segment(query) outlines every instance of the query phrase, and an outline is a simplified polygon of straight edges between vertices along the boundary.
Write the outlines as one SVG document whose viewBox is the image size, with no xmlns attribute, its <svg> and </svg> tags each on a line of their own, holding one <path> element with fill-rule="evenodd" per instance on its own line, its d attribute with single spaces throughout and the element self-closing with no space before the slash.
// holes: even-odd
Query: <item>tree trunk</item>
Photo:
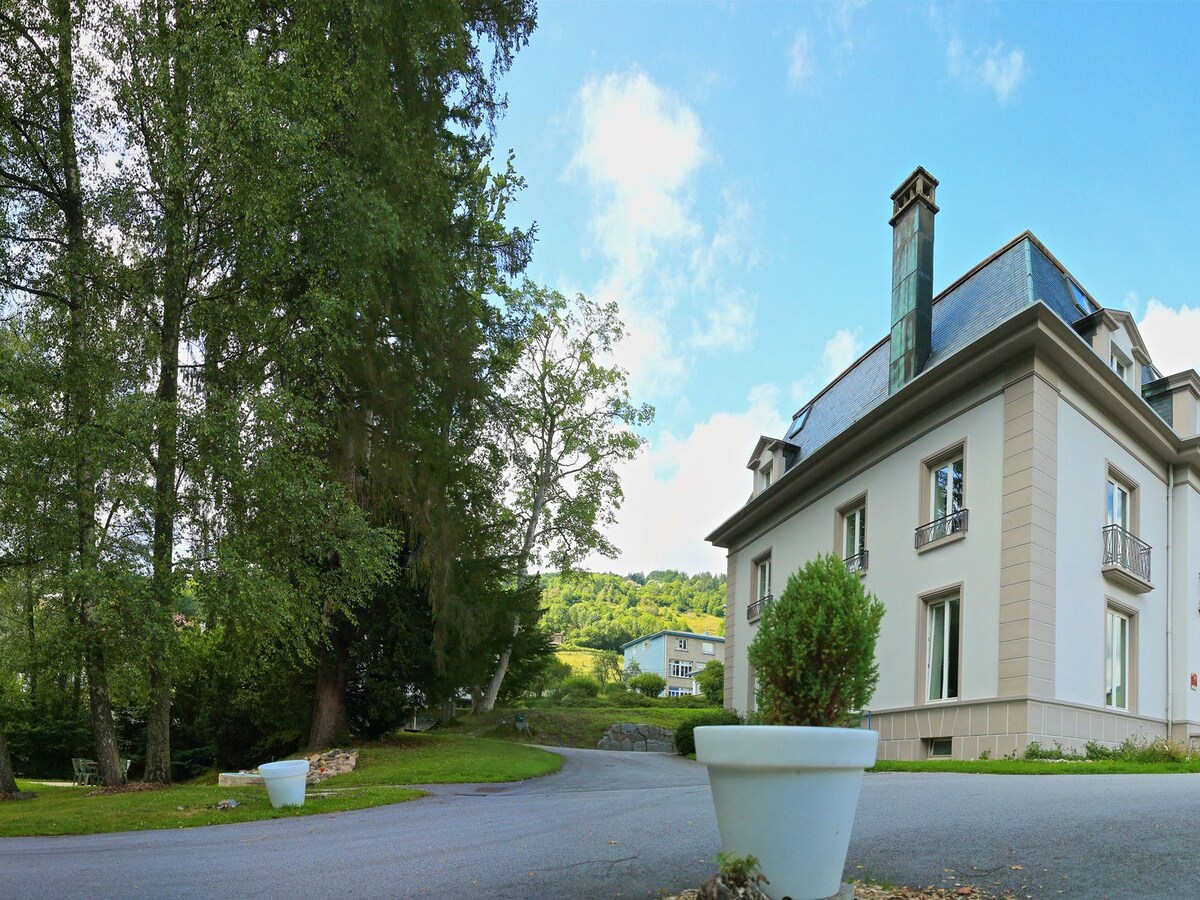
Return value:
<svg viewBox="0 0 1200 900">
<path fill-rule="evenodd" d="M 510 662 L 513 646 L 511 642 L 501 654 L 494 674 L 489 684 L 478 712 L 491 712 L 494 708 L 497 697 Z M 514 617 L 512 632 L 515 639 L 520 627 L 520 617 Z"/>
<path fill-rule="evenodd" d="M 346 704 L 346 690 L 348 663 L 345 641 L 336 634 L 333 638 L 334 649 L 322 662 L 318 668 L 308 746 L 309 752 L 317 752 L 330 748 L 335 740 L 345 734 L 347 729 Z"/>
<path fill-rule="evenodd" d="M 3 727 L 0 725 L 0 794 L 17 794 L 17 789 L 13 770 L 5 740 Z"/>
<path fill-rule="evenodd" d="M 66 256 L 70 289 L 69 306 L 69 342 L 64 355 L 65 390 L 72 434 L 77 446 L 73 479 L 80 586 L 76 597 L 84 638 L 84 651 L 99 775 L 104 785 L 120 785 L 125 777 L 120 769 L 110 701 L 107 689 L 107 672 L 101 633 L 93 618 L 99 565 L 95 521 L 97 501 L 93 458 L 91 386 L 83 363 L 87 348 L 87 322 L 91 308 L 84 268 L 88 252 L 85 237 L 86 218 L 75 134 L 74 101 L 75 97 L 72 5 L 70 0 L 53 0 L 52 9 L 57 28 L 57 66 L 58 140 L 65 183 L 60 202 L 66 225 Z"/>
<path fill-rule="evenodd" d="M 170 673 L 167 667 L 152 663 L 149 672 L 150 695 L 147 710 L 147 749 L 143 780 L 150 783 L 167 784 L 171 783 L 170 736 L 171 708 L 171 688 Z"/>
</svg>

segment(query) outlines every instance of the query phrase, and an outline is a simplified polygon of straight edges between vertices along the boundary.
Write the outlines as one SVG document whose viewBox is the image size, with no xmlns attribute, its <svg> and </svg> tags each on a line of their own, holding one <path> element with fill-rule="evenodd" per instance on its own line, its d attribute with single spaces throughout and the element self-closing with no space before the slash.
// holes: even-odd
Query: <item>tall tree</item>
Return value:
<svg viewBox="0 0 1200 900">
<path fill-rule="evenodd" d="M 610 360 L 614 348 L 624 335 L 616 305 L 594 303 L 579 295 L 571 302 L 560 294 L 527 281 L 510 302 L 512 313 L 525 323 L 520 357 L 496 406 L 496 422 L 502 436 L 507 463 L 507 487 L 521 532 L 515 554 L 520 583 L 528 580 L 530 566 L 544 564 L 567 573 L 592 552 L 612 556 L 617 551 L 602 533 L 612 521 L 622 499 L 618 467 L 635 456 L 644 442 L 632 429 L 652 422 L 653 408 L 634 405 L 629 399 L 625 373 Z M 493 709 L 511 659 L 512 643 L 500 653 L 481 706 L 483 712 Z M 510 630 L 515 638 L 523 624 L 515 617 Z"/>
<path fill-rule="evenodd" d="M 0 7 L 0 164 L 0 285 L 13 315 L 22 315 L 52 341 L 36 351 L 56 358 L 59 364 L 50 404 L 61 427 L 51 462 L 64 477 L 57 483 L 52 472 L 49 483 L 63 489 L 69 519 L 57 562 L 61 589 L 78 619 L 100 778 L 107 785 L 122 783 L 108 684 L 107 636 L 102 621 L 104 604 L 103 545 L 117 509 L 107 487 L 115 481 L 103 458 L 113 436 L 106 434 L 115 384 L 121 381 L 113 364 L 113 322 L 119 312 L 110 305 L 108 262 L 98 235 L 102 204 L 99 190 L 87 188 L 86 172 L 98 172 L 103 149 L 95 140 L 104 123 L 102 103 L 88 87 L 85 73 L 92 61 L 80 47 L 86 17 L 97 10 L 69 0 L 5 0 Z"/>
<path fill-rule="evenodd" d="M 0 795 L 8 794 L 14 796 L 17 792 L 17 787 L 11 761 L 6 744 L 2 723 L 0 726 Z"/>
</svg>

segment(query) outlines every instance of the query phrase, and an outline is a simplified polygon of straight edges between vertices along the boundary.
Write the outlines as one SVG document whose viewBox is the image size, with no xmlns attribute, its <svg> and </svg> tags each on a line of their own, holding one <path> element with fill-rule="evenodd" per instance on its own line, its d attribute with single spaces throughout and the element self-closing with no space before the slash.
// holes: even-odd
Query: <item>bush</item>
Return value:
<svg viewBox="0 0 1200 900">
<path fill-rule="evenodd" d="M 821 555 L 790 576 L 782 596 L 764 612 L 757 633 L 749 648 L 749 660 L 759 677 L 758 705 L 764 724 L 815 726 L 851 726 L 858 723 L 858 711 L 867 705 L 880 677 L 874 653 L 884 609 L 882 602 L 864 590 L 860 576 L 847 570 L 842 560 L 832 555 Z"/>
<path fill-rule="evenodd" d="M 720 725 L 736 725 L 743 724 L 744 720 L 735 710 L 715 710 L 699 714 L 690 718 L 676 728 L 674 735 L 675 750 L 681 755 L 687 756 L 695 753 L 694 729 L 699 726 Z"/>
<path fill-rule="evenodd" d="M 563 680 L 560 687 L 562 696 L 572 695 L 581 698 L 594 698 L 598 696 L 601 690 L 601 685 L 599 680 L 593 677 L 585 675 L 573 675 Z"/>
<path fill-rule="evenodd" d="M 623 697 L 630 692 L 627 688 L 621 681 L 607 683 L 603 689 L 603 693 L 606 697 L 617 698 Z"/>
<path fill-rule="evenodd" d="M 628 683 L 631 688 L 641 695 L 649 697 L 658 697 L 666 688 L 666 679 L 654 673 L 644 672 L 633 676 Z"/>
<path fill-rule="evenodd" d="M 708 702 L 713 705 L 722 705 L 724 695 L 724 665 L 719 659 L 710 662 L 701 670 L 693 675 L 694 679 Z"/>
</svg>

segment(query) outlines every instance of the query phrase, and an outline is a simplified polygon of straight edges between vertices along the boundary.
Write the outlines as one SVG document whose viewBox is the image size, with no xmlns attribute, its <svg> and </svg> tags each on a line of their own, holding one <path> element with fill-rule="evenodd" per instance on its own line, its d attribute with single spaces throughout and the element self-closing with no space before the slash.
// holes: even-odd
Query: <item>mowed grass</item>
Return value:
<svg viewBox="0 0 1200 900">
<path fill-rule="evenodd" d="M 712 709 L 656 707 L 611 707 L 579 708 L 559 707 L 561 708 L 519 710 L 529 728 L 527 733 L 518 732 L 512 725 L 503 725 L 503 719 L 512 719 L 517 712 L 506 710 L 464 719 L 463 726 L 474 733 L 507 741 L 518 741 L 537 744 L 578 748 L 594 748 L 611 725 L 618 723 L 648 724 L 673 730 L 688 719 L 711 711 Z"/>
<path fill-rule="evenodd" d="M 724 620 L 719 617 L 705 613 L 686 612 L 681 614 L 688 624 L 688 630 L 694 633 L 720 636 Z"/>
<path fill-rule="evenodd" d="M 870 772 L 952 772 L 972 774 L 1015 775 L 1189 774 L 1200 773 L 1200 759 L 1164 762 L 1139 762 L 1124 760 L 1067 760 L 1061 761 L 1010 759 L 988 760 L 939 760 L 905 761 L 883 760 L 877 762 Z"/>
<path fill-rule="evenodd" d="M 403 802 L 424 796 L 421 791 L 401 786 L 416 784 L 511 781 L 553 773 L 561 767 L 562 758 L 546 751 L 502 741 L 481 739 L 457 735 L 403 735 L 360 747 L 359 770 L 309 787 L 303 808 L 272 809 L 264 786 L 220 787 L 213 784 L 187 784 L 134 793 L 86 797 L 95 788 L 46 786 L 19 780 L 21 788 L 38 793 L 33 800 L 0 802 L 0 836 L 60 835 L 179 828 L 341 812 Z M 216 810 L 217 801 L 232 798 L 240 805 L 232 810 Z"/>
<path fill-rule="evenodd" d="M 575 649 L 559 649 L 555 651 L 556 658 L 570 666 L 572 675 L 579 675 L 594 676 L 595 662 L 600 655 L 602 651 L 589 649 L 573 648 Z"/>
</svg>

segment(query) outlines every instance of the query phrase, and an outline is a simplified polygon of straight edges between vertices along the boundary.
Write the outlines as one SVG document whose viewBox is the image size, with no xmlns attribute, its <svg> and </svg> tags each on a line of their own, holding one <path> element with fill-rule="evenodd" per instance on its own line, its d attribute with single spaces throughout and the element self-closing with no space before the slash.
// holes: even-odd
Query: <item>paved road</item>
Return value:
<svg viewBox="0 0 1200 900">
<path fill-rule="evenodd" d="M 437 786 L 429 798 L 395 806 L 334 815 L 203 828 L 66 838 L 0 839 L 0 897 L 428 897 L 565 898 L 650 897 L 694 885 L 708 875 L 718 842 L 704 767 L 673 756 L 564 750 L 567 761 L 558 775 L 514 785 Z M 910 885 L 970 883 L 1003 887 L 1032 897 L 1200 897 L 1200 851 L 1191 825 L 1200 809 L 1200 776 L 1002 776 L 879 774 L 865 779 L 847 872 Z"/>
</svg>

